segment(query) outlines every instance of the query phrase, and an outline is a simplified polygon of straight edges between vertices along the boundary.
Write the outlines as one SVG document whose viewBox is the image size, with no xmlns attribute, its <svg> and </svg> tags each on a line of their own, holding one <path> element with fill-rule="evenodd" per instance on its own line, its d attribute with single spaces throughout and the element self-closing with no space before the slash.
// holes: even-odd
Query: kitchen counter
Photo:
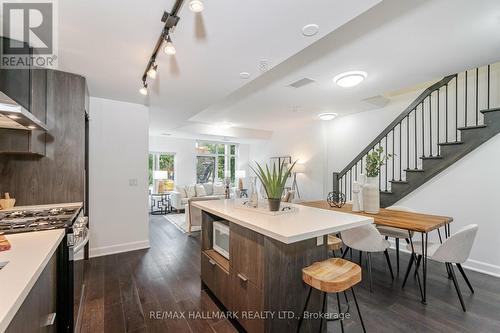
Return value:
<svg viewBox="0 0 500 333">
<path fill-rule="evenodd" d="M 77 206 L 82 207 L 84 203 L 80 202 L 76 202 L 72 203 L 68 203 L 50 204 L 39 205 L 23 206 L 14 206 L 13 208 L 5 209 L 4 210 L 0 209 L 0 213 L 5 212 L 19 211 L 26 210 L 38 210 L 45 209 L 60 208 L 64 208 Z"/>
<path fill-rule="evenodd" d="M 55 230 L 41 231 L 7 235 L 6 236 L 11 245 L 11 249 L 0 253 L 0 265 L 7 263 L 0 271 L 0 332 L 4 332 L 42 272 L 50 259 L 58 247 L 65 234 L 65 229 L 57 229 Z M 42 206 L 36 206 L 36 208 L 45 208 Z M 51 205 L 54 206 L 61 207 L 61 205 Z M 13 210 L 19 210 L 19 206 Z"/>
<path fill-rule="evenodd" d="M 357 215 L 321 209 L 294 204 L 286 203 L 287 206 L 291 206 L 297 209 L 297 211 L 278 215 L 271 215 L 259 212 L 253 212 L 248 209 L 239 208 L 235 205 L 241 204 L 242 200 L 214 200 L 210 201 L 198 201 L 192 202 L 192 205 L 202 210 L 218 216 L 249 229 L 284 243 L 288 244 L 332 233 L 337 233 L 341 231 L 355 227 L 373 223 L 373 218 Z"/>
</svg>

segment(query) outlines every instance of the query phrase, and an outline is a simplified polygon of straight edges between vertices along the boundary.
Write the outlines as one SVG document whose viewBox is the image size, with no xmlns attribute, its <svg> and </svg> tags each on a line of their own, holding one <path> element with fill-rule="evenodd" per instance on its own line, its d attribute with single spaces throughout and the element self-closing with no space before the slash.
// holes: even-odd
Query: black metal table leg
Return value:
<svg viewBox="0 0 500 333">
<path fill-rule="evenodd" d="M 411 237 L 411 233 L 412 232 L 408 231 L 409 235 L 409 238 L 412 251 L 412 257 L 413 255 L 415 266 L 417 263 L 416 254 L 414 250 L 414 247 L 413 242 Z M 424 297 L 421 284 L 420 278 L 417 270 L 417 275 L 416 275 L 419 288 L 422 300 L 424 299 Z"/>
<path fill-rule="evenodd" d="M 423 292 L 422 303 L 426 305 L 426 290 L 427 270 L 427 254 L 428 248 L 427 250 L 428 240 L 428 233 L 422 233 L 422 261 L 423 281 Z"/>
</svg>

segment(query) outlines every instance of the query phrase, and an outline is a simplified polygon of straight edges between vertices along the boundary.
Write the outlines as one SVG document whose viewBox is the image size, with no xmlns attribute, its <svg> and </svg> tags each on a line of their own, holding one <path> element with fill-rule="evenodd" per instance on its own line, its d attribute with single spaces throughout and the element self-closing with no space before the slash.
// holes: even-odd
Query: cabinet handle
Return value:
<svg viewBox="0 0 500 333">
<path fill-rule="evenodd" d="M 238 277 L 241 281 L 246 283 L 248 280 L 248 278 L 242 274 L 240 273 L 237 274 Z"/>
<path fill-rule="evenodd" d="M 209 262 L 214 268 L 216 264 L 216 262 L 214 260 L 210 259 L 209 258 Z"/>
<path fill-rule="evenodd" d="M 53 313 L 48 314 L 46 318 L 44 323 L 43 323 L 42 327 L 46 327 L 54 325 L 56 317 L 56 313 L 55 312 Z"/>
</svg>

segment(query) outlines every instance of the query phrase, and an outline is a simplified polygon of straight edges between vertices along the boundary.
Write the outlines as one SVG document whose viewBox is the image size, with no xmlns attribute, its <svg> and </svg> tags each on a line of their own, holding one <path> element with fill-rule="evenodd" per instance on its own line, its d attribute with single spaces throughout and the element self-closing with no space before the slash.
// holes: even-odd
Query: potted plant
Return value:
<svg viewBox="0 0 500 333">
<path fill-rule="evenodd" d="M 259 163 L 255 162 L 257 167 L 255 170 L 252 166 L 251 168 L 257 176 L 261 182 L 266 192 L 268 199 L 270 211 L 278 211 L 280 207 L 281 199 L 285 184 L 290 175 L 293 168 L 296 162 L 295 162 L 290 166 L 285 167 L 285 162 L 283 161 L 277 168 L 275 163 L 272 165 L 272 172 L 266 163 L 264 170 Z"/>
<path fill-rule="evenodd" d="M 387 160 L 393 156 L 390 154 L 383 155 L 384 150 L 381 146 L 370 153 L 367 154 L 365 172 L 366 170 L 367 181 L 363 187 L 363 206 L 365 213 L 378 214 L 380 209 L 380 193 L 378 177 L 380 172 L 380 168 L 384 165 Z"/>
</svg>

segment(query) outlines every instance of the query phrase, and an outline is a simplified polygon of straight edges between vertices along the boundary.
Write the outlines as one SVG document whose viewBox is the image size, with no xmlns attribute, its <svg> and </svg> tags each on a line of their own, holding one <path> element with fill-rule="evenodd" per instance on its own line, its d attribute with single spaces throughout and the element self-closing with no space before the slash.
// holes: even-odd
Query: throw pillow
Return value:
<svg viewBox="0 0 500 333">
<path fill-rule="evenodd" d="M 225 189 L 223 184 L 221 183 L 214 183 L 213 188 L 213 195 L 224 195 L 225 193 Z"/>
<path fill-rule="evenodd" d="M 201 184 L 197 184 L 196 186 L 195 184 L 196 196 L 198 197 L 202 197 L 207 196 L 207 194 L 205 190 L 205 187 Z"/>
<path fill-rule="evenodd" d="M 185 198 L 187 197 L 186 188 L 185 186 L 176 186 L 176 191 L 180 193 L 181 199 Z"/>
<path fill-rule="evenodd" d="M 207 182 L 209 183 L 204 183 L 203 185 L 205 189 L 206 195 L 211 196 L 209 195 L 213 195 L 213 183 L 211 182 Z"/>
<path fill-rule="evenodd" d="M 196 192 L 195 185 L 190 185 L 186 187 L 186 193 L 188 198 L 196 197 Z"/>
</svg>

